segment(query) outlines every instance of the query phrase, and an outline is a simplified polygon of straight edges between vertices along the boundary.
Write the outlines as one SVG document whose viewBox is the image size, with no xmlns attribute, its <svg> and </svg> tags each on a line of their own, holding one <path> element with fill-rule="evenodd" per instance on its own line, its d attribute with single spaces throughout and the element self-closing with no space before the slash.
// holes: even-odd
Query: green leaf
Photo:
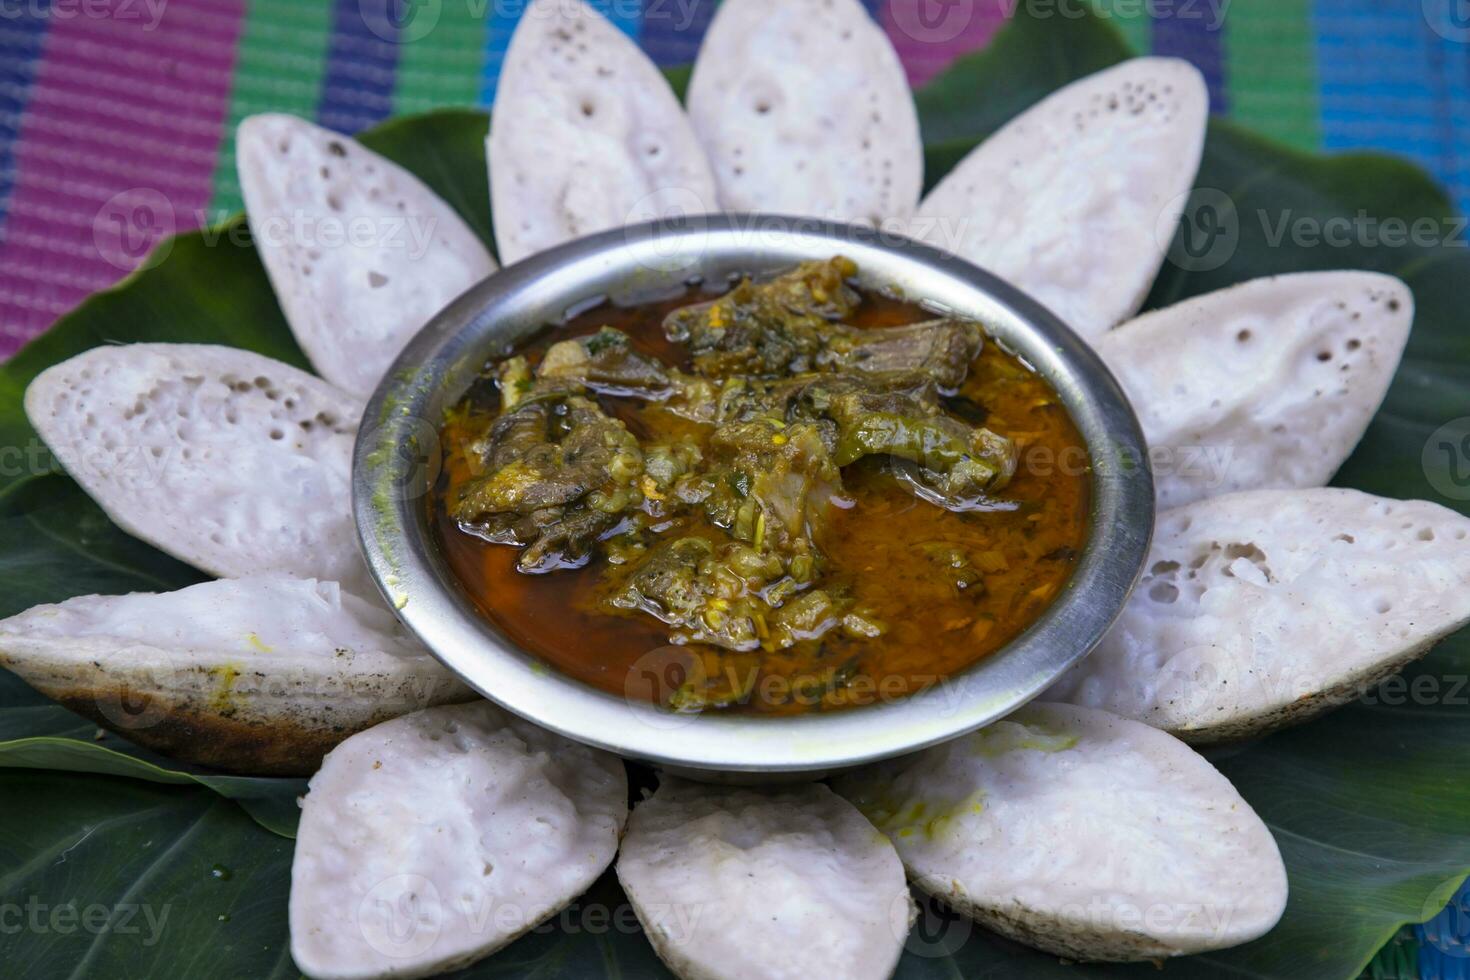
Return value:
<svg viewBox="0 0 1470 980">
<path fill-rule="evenodd" d="M 494 248 L 485 143 L 490 117 L 483 111 L 450 108 L 385 123 L 358 137 L 363 144 L 395 161 L 413 172 L 458 211 L 493 253 Z"/>
<path fill-rule="evenodd" d="M 173 785 L 199 785 L 238 802 L 265 828 L 285 838 L 294 838 L 299 812 L 296 800 L 306 792 L 306 780 L 225 775 L 206 772 L 195 773 L 169 768 L 123 752 L 74 738 L 52 736 L 24 738 L 0 742 L 0 768 L 50 770 L 117 776 Z"/>
<path fill-rule="evenodd" d="M 141 542 L 117 528 L 77 484 L 61 474 L 52 474 L 15 485 L 0 501 L 0 540 L 7 542 L 0 560 L 0 618 L 11 616 L 41 602 L 54 602 L 77 595 L 124 593 L 134 591 L 172 591 L 206 579 L 200 572 Z"/>
<path fill-rule="evenodd" d="M 0 932 L 0 959 L 10 977 L 298 977 L 288 951 L 285 915 L 292 842 L 260 828 L 232 803 L 208 791 L 96 775 L 82 779 L 68 773 L 0 770 L 0 798 L 24 805 L 7 805 L 0 814 L 0 907 L 6 917 Z"/>
<path fill-rule="evenodd" d="M 31 896 L 50 905 L 148 901 L 171 905 L 173 918 L 152 947 L 124 934 L 66 935 L 45 928 L 0 935 L 0 958 L 19 975 L 187 975 L 207 968 L 228 976 L 291 976 L 285 919 L 291 848 L 217 793 L 282 801 L 299 788 L 229 785 L 144 753 L 111 735 L 93 744 L 94 727 L 0 672 L 0 739 L 27 741 L 0 745 L 0 796 L 26 805 L 0 808 L 0 894 Z M 1271 935 L 1239 949 L 1168 963 L 1162 973 L 1180 977 L 1353 977 L 1400 925 L 1433 915 L 1470 868 L 1470 711 L 1470 636 L 1460 635 L 1370 699 L 1311 724 L 1215 755 L 1215 760 L 1278 835 L 1293 888 L 1286 918 Z M 1409 282 L 1417 302 L 1416 326 L 1404 364 L 1384 407 L 1338 482 L 1389 496 L 1444 500 L 1421 458 L 1435 428 L 1470 413 L 1470 333 L 1463 329 L 1458 297 L 1470 279 L 1470 254 L 1444 195 L 1421 171 L 1401 161 L 1361 153 L 1330 158 L 1301 154 L 1215 121 L 1208 140 L 1190 216 L 1147 303 L 1151 308 L 1260 275 L 1313 269 L 1360 268 L 1392 272 Z M 87 302 L 0 372 L 0 614 L 82 593 L 174 588 L 198 580 L 198 574 L 122 533 L 56 468 L 23 418 L 20 395 L 35 372 L 99 343 L 162 340 L 232 343 L 302 364 L 241 222 L 172 240 L 149 267 Z M 1112 27 L 1089 17 L 1041 17 L 1019 4 L 1014 20 L 985 52 L 962 59 L 917 96 L 931 184 L 994 128 L 1056 87 L 1123 58 L 1127 50 Z M 628 909 L 614 879 L 607 875 L 575 912 L 467 972 L 466 976 L 663 976 L 643 938 L 615 925 Z M 418 173 L 490 240 L 482 112 L 449 111 L 392 122 L 362 138 Z M 1160 975 L 1157 968 L 1065 964 L 941 915 L 934 936 L 917 935 L 898 970 L 901 977 L 1081 978 Z M 1201 232 L 1208 205 L 1223 203 L 1229 249 L 1190 258 L 1183 231 Z M 1384 240 L 1384 220 L 1429 220 L 1443 240 L 1401 244 Z M 1300 232 L 1363 216 L 1378 232 L 1353 231 L 1343 245 L 1306 243 Z M 5 769 L 5 760 L 77 769 L 75 773 Z M 210 875 L 215 864 L 232 870 L 228 879 Z"/>
<path fill-rule="evenodd" d="M 238 802 L 262 827 L 287 838 L 294 837 L 299 814 L 297 798 L 306 792 L 306 780 L 300 779 L 222 775 L 171 760 L 135 745 L 36 693 L 11 673 L 0 669 L 0 769 L 35 769 L 111 775 L 167 784 L 203 786 Z"/>
</svg>

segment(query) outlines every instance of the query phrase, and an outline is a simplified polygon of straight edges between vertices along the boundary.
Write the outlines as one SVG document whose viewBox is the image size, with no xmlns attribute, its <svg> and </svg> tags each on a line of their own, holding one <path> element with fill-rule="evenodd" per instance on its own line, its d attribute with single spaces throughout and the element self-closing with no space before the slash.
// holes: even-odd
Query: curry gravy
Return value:
<svg viewBox="0 0 1470 980">
<path fill-rule="evenodd" d="M 531 575 L 516 570 L 517 548 L 490 542 L 460 529 L 445 504 L 475 471 L 469 445 L 484 435 L 500 399 L 490 373 L 473 387 L 443 427 L 444 467 L 429 501 L 431 520 L 452 570 L 479 610 L 512 640 L 564 674 L 613 694 L 665 703 L 690 684 L 715 694 L 725 710 L 778 714 L 843 708 L 912 694 L 964 669 L 1004 646 L 1026 629 L 1065 587 L 1083 547 L 1088 524 L 1090 471 L 1084 443 L 1055 392 L 1023 362 L 987 340 L 962 387 L 944 405 L 957 418 L 1010 437 L 1020 449 L 1017 472 L 989 509 L 952 512 L 917 498 L 900 486 L 883 460 L 867 459 L 843 469 L 844 499 L 817 540 L 829 563 L 821 584 L 843 587 L 884 631 L 869 639 L 838 630 L 784 649 L 737 652 L 700 644 L 672 645 L 669 627 L 646 613 L 613 611 L 598 601 L 608 562 L 597 556 L 583 567 Z M 674 298 L 629 308 L 606 304 L 581 312 L 516 351 L 536 360 L 549 344 L 612 326 L 629 335 L 637 349 L 685 371 L 691 364 L 684 348 L 665 339 L 661 324 L 667 312 L 711 297 L 693 288 Z M 640 441 L 704 440 L 712 427 L 682 420 L 634 398 L 600 398 L 604 410 L 622 420 Z M 847 323 L 867 328 L 907 325 L 933 318 L 923 307 L 870 292 Z M 681 517 L 672 533 L 730 539 L 701 514 Z"/>
</svg>

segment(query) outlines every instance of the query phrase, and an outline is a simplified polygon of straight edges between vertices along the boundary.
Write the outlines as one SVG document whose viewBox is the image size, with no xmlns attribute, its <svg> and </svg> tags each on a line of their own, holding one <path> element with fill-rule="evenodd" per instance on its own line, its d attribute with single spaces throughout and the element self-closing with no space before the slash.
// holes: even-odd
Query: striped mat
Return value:
<svg viewBox="0 0 1470 980">
<path fill-rule="evenodd" d="M 396 114 L 447 105 L 489 105 L 504 52 L 525 0 L 3 0 L 0 4 L 0 358 L 10 353 L 85 296 L 127 272 L 156 237 L 227 214 L 239 206 L 231 133 L 242 116 L 266 110 L 292 111 L 349 133 Z M 1470 3 L 1465 0 L 1043 0 L 1060 17 L 1091 1 L 1141 50 L 1187 57 L 1207 73 L 1214 110 L 1301 148 L 1370 147 L 1406 155 L 1440 177 L 1464 210 L 1470 210 Z M 984 45 L 1019 0 L 865 0 L 901 53 L 912 80 L 920 84 L 961 53 Z M 664 66 L 690 62 L 717 0 L 596 0 L 599 6 Z"/>
<path fill-rule="evenodd" d="M 231 133 L 242 116 L 268 110 L 293 112 L 350 133 L 388 117 L 448 105 L 488 105 L 523 0 L 0 0 L 0 359 L 88 295 L 128 272 L 157 237 L 223 216 L 240 207 Z M 1470 0 L 1027 0 L 1065 17 L 1089 1 L 1122 30 L 1136 50 L 1187 57 L 1207 74 L 1214 111 L 1304 149 L 1374 148 L 1407 156 L 1438 176 L 1464 211 L 1470 211 Z M 1018 0 L 864 0 L 893 40 L 915 85 L 924 82 L 957 55 L 985 45 Z M 718 0 L 593 0 L 662 66 L 691 62 Z M 1373 965 L 1373 976 L 1465 979 L 1470 958 L 1470 893 L 1464 892 L 1438 919 L 1403 934 Z"/>
</svg>

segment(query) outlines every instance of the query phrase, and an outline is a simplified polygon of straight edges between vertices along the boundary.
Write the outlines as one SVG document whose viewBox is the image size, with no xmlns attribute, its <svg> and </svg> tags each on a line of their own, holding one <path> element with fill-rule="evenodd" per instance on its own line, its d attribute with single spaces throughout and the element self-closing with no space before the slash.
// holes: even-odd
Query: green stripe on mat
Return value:
<svg viewBox="0 0 1470 980">
<path fill-rule="evenodd" d="M 1311 0 L 1233 0 L 1226 15 L 1225 58 L 1230 115 L 1242 125 L 1301 149 L 1312 150 L 1320 148 L 1322 136 Z"/>
<path fill-rule="evenodd" d="M 440 5 L 437 21 L 423 29 L 420 37 L 412 21 L 405 29 L 413 39 L 405 41 L 400 55 L 394 99 L 394 114 L 416 113 L 443 106 L 473 106 L 478 103 L 486 52 L 486 33 L 490 8 L 481 3 L 446 3 Z"/>
<path fill-rule="evenodd" d="M 1093 0 L 1093 5 L 1099 16 L 1119 30 L 1135 53 L 1146 56 L 1151 50 L 1151 20 L 1144 0 Z"/>
<path fill-rule="evenodd" d="M 331 4 L 302 3 L 298 0 L 251 0 L 237 51 L 231 106 L 214 177 L 211 209 L 215 212 L 233 212 L 241 207 L 234 155 L 234 128 L 246 115 L 267 111 L 283 111 L 314 119 L 319 98 L 331 20 Z"/>
</svg>

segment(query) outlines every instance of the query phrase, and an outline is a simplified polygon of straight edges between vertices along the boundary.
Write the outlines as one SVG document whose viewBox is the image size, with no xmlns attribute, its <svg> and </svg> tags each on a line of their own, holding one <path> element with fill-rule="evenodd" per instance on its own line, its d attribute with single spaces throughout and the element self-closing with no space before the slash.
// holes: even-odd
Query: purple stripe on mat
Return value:
<svg viewBox="0 0 1470 980">
<path fill-rule="evenodd" d="M 9 200 L 15 183 L 16 147 L 19 138 L 21 122 L 34 80 L 49 19 L 46 15 L 46 3 L 39 3 L 32 9 L 22 9 L 0 21 L 0 242 L 4 242 L 5 222 Z"/>
<path fill-rule="evenodd" d="M 354 133 L 385 119 L 391 114 L 400 49 L 399 30 L 413 12 L 411 0 L 334 0 L 332 30 L 317 112 L 318 121 L 324 126 L 344 133 Z"/>
<path fill-rule="evenodd" d="M 653 61 L 660 66 L 686 65 L 693 62 L 704 34 L 715 12 L 718 0 L 688 0 L 682 3 L 671 0 L 644 0 L 642 22 L 639 37 L 640 45 Z"/>
<path fill-rule="evenodd" d="M 208 203 L 223 119 L 228 111 L 231 74 L 243 0 L 172 0 L 163 8 L 125 0 L 91 0 L 72 16 L 52 18 L 22 126 L 5 240 L 0 246 L 0 357 L 9 353 L 91 292 L 108 285 L 135 266 L 160 236 L 198 224 Z M 150 10 L 164 11 L 155 23 Z"/>
<path fill-rule="evenodd" d="M 921 85 L 959 56 L 984 46 L 1004 22 L 1017 0 L 968 0 L 958 3 L 941 0 L 889 0 L 882 7 L 879 20 L 902 60 L 911 84 Z"/>
<path fill-rule="evenodd" d="M 1214 5 L 1203 3 L 1182 4 L 1171 0 L 1151 0 L 1150 11 L 1153 20 L 1152 35 L 1152 53 L 1161 56 L 1173 56 L 1191 61 L 1204 75 L 1209 91 L 1211 111 L 1218 114 L 1228 112 L 1224 61 L 1225 27 L 1224 17 L 1213 13 Z"/>
</svg>

